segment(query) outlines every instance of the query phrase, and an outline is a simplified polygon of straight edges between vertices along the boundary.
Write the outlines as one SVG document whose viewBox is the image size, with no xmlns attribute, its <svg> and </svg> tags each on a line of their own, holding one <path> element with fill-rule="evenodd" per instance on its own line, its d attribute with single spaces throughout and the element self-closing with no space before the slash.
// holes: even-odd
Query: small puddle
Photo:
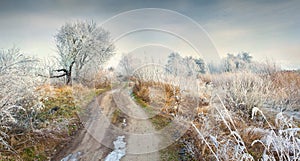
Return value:
<svg viewBox="0 0 300 161">
<path fill-rule="evenodd" d="M 60 160 L 63 161 L 78 161 L 81 154 L 81 152 L 78 152 L 74 154 L 69 154 L 69 155 L 62 159 Z"/>
<path fill-rule="evenodd" d="M 120 161 L 121 158 L 125 156 L 126 152 L 126 142 L 124 142 L 125 136 L 118 136 L 116 140 L 113 142 L 114 146 L 114 150 L 107 156 L 106 155 L 105 161 Z M 79 161 L 82 154 L 82 152 L 77 152 L 72 154 L 71 154 L 60 160 L 63 161 Z"/>
<path fill-rule="evenodd" d="M 126 142 L 124 142 L 125 136 L 118 136 L 116 140 L 113 142 L 114 146 L 114 150 L 105 158 L 105 161 L 118 161 L 123 157 L 125 156 L 126 152 Z"/>
</svg>

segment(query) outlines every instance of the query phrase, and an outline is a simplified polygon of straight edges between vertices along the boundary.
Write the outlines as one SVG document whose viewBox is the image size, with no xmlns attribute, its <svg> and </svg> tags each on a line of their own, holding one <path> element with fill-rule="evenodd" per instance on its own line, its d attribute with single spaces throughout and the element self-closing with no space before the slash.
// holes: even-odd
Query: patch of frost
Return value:
<svg viewBox="0 0 300 161">
<path fill-rule="evenodd" d="M 113 142 L 114 146 L 114 150 L 105 158 L 105 161 L 119 161 L 124 155 L 125 157 L 126 151 L 125 153 L 126 147 L 126 143 L 124 141 L 125 136 L 119 136 L 116 138 L 118 139 Z"/>
<path fill-rule="evenodd" d="M 60 160 L 63 161 L 78 161 L 79 159 L 80 154 L 81 156 L 81 152 L 78 152 L 74 154 L 69 154 L 69 155 L 62 159 Z"/>
</svg>

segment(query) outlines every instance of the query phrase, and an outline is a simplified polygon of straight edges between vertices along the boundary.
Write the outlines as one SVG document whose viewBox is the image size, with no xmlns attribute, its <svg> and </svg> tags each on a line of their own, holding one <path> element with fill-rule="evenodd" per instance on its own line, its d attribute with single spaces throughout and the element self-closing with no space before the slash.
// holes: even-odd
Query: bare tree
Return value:
<svg viewBox="0 0 300 161">
<path fill-rule="evenodd" d="M 53 75 L 50 77 L 53 78 L 66 77 L 66 84 L 68 85 L 72 84 L 72 75 L 73 69 L 75 72 L 75 78 L 78 78 L 82 69 L 89 64 L 89 65 L 93 64 L 96 65 L 101 64 L 107 61 L 114 53 L 114 47 L 110 39 L 109 32 L 108 32 L 101 28 L 97 27 L 95 22 L 78 22 L 74 23 L 67 23 L 60 28 L 58 32 L 55 36 L 56 45 L 58 50 L 59 55 L 57 59 L 62 67 L 61 69 L 53 70 L 63 74 Z"/>
<path fill-rule="evenodd" d="M 194 59 L 195 63 L 197 64 L 199 69 L 199 73 L 205 74 L 208 70 L 208 68 L 203 59 L 199 58 L 198 59 Z"/>
<path fill-rule="evenodd" d="M 132 56 L 127 54 L 127 55 L 124 54 L 121 59 L 119 63 L 119 67 L 120 67 L 125 76 L 131 76 L 129 75 L 133 74 L 134 68 L 134 61 L 135 61 L 133 57 Z"/>
<path fill-rule="evenodd" d="M 226 58 L 223 59 L 223 65 L 225 69 L 223 70 L 226 72 L 230 72 L 235 71 L 248 69 L 251 63 L 252 63 L 252 59 L 253 57 L 247 52 L 242 52 L 236 55 L 228 53 Z"/>
<path fill-rule="evenodd" d="M 166 66 L 168 72 L 169 72 L 175 75 L 176 76 L 182 76 L 184 75 L 188 77 L 191 76 L 195 76 L 204 71 L 205 70 L 204 67 L 205 67 L 204 62 L 202 59 L 194 59 L 193 57 L 189 56 L 183 57 L 178 53 L 171 53 L 168 57 L 168 62 Z M 201 61 L 203 62 L 200 62 Z M 203 64 L 200 64 L 201 63 Z"/>
<path fill-rule="evenodd" d="M 168 62 L 166 66 L 167 71 L 177 76 L 178 75 L 179 75 L 185 72 L 183 66 L 182 68 L 183 57 L 180 57 L 182 56 L 178 54 L 180 53 L 171 53 L 168 57 Z"/>
</svg>

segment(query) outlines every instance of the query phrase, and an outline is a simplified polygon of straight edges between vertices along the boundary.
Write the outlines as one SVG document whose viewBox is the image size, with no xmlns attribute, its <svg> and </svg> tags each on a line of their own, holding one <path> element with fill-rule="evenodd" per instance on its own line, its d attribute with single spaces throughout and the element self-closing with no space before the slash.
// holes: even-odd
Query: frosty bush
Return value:
<svg viewBox="0 0 300 161">
<path fill-rule="evenodd" d="M 261 107 L 268 99 L 271 95 L 273 91 L 272 90 L 272 84 L 270 80 L 259 75 L 248 72 L 239 72 L 237 73 L 224 73 L 213 78 L 214 83 L 219 86 L 224 93 L 225 97 L 225 101 L 224 103 L 227 108 L 236 111 L 241 111 L 249 116 L 250 116 L 252 108 L 257 107 Z"/>
<path fill-rule="evenodd" d="M 35 76 L 35 64 L 37 61 L 36 59 L 26 56 L 21 53 L 19 49 L 13 48 L 6 50 L 0 50 L 0 85 L 1 89 L 0 94 L 0 147 L 9 151 L 13 151 L 11 147 L 6 140 L 9 138 L 8 133 L 20 133 L 30 128 L 31 124 L 31 113 L 35 110 L 34 106 L 37 102 L 37 95 L 35 92 L 35 87 L 41 82 L 40 78 Z"/>
</svg>

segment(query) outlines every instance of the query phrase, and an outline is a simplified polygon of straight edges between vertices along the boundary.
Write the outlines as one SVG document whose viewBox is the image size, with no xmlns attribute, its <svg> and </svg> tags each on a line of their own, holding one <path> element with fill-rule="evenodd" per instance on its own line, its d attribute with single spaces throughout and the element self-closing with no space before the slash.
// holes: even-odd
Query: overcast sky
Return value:
<svg viewBox="0 0 300 161">
<path fill-rule="evenodd" d="M 100 24 L 106 23 L 110 21 L 111 17 L 126 12 L 120 19 L 112 18 L 119 23 L 107 24 L 106 29 L 114 31 L 120 31 L 125 28 L 136 27 L 138 23 L 143 24 L 137 27 L 147 28 L 148 24 L 152 29 L 157 25 L 157 29 L 168 29 L 167 33 L 156 30 L 135 33 L 130 36 L 124 36 L 116 42 L 117 51 L 125 53 L 149 44 L 157 44 L 168 49 L 182 53 L 193 55 L 194 48 L 188 45 L 190 43 L 198 48 L 197 44 L 197 40 L 190 36 L 197 36 L 201 37 L 199 42 L 203 43 L 209 39 L 202 39 L 204 32 L 215 47 L 217 52 L 221 57 L 229 53 L 237 53 L 243 51 L 248 51 L 257 60 L 261 61 L 267 58 L 272 59 L 279 63 L 286 68 L 300 68 L 300 1 L 296 0 L 242 0 L 238 1 L 230 0 L 212 0 L 178 1 L 174 0 L 166 1 L 161 0 L 157 1 L 128 0 L 114 1 L 88 0 L 84 1 L 70 0 L 0 0 L 0 49 L 6 49 L 15 46 L 20 48 L 24 52 L 42 57 L 56 54 L 54 39 L 53 38 L 60 26 L 66 22 L 70 22 L 78 20 L 93 20 Z M 176 11 L 169 15 L 164 10 L 160 13 L 152 10 L 145 14 L 140 10 L 132 17 L 126 11 L 143 8 L 159 8 Z M 203 32 L 197 30 L 192 26 L 194 21 L 198 23 Z M 210 44 L 208 44 L 198 47 L 201 48 L 210 48 Z M 210 49 L 205 49 L 199 52 L 203 54 Z M 154 17 L 147 17 L 147 14 L 154 14 Z M 149 23 L 145 23 L 147 19 Z M 166 28 L 166 24 L 170 24 Z M 182 34 L 176 34 L 182 32 Z"/>
</svg>

